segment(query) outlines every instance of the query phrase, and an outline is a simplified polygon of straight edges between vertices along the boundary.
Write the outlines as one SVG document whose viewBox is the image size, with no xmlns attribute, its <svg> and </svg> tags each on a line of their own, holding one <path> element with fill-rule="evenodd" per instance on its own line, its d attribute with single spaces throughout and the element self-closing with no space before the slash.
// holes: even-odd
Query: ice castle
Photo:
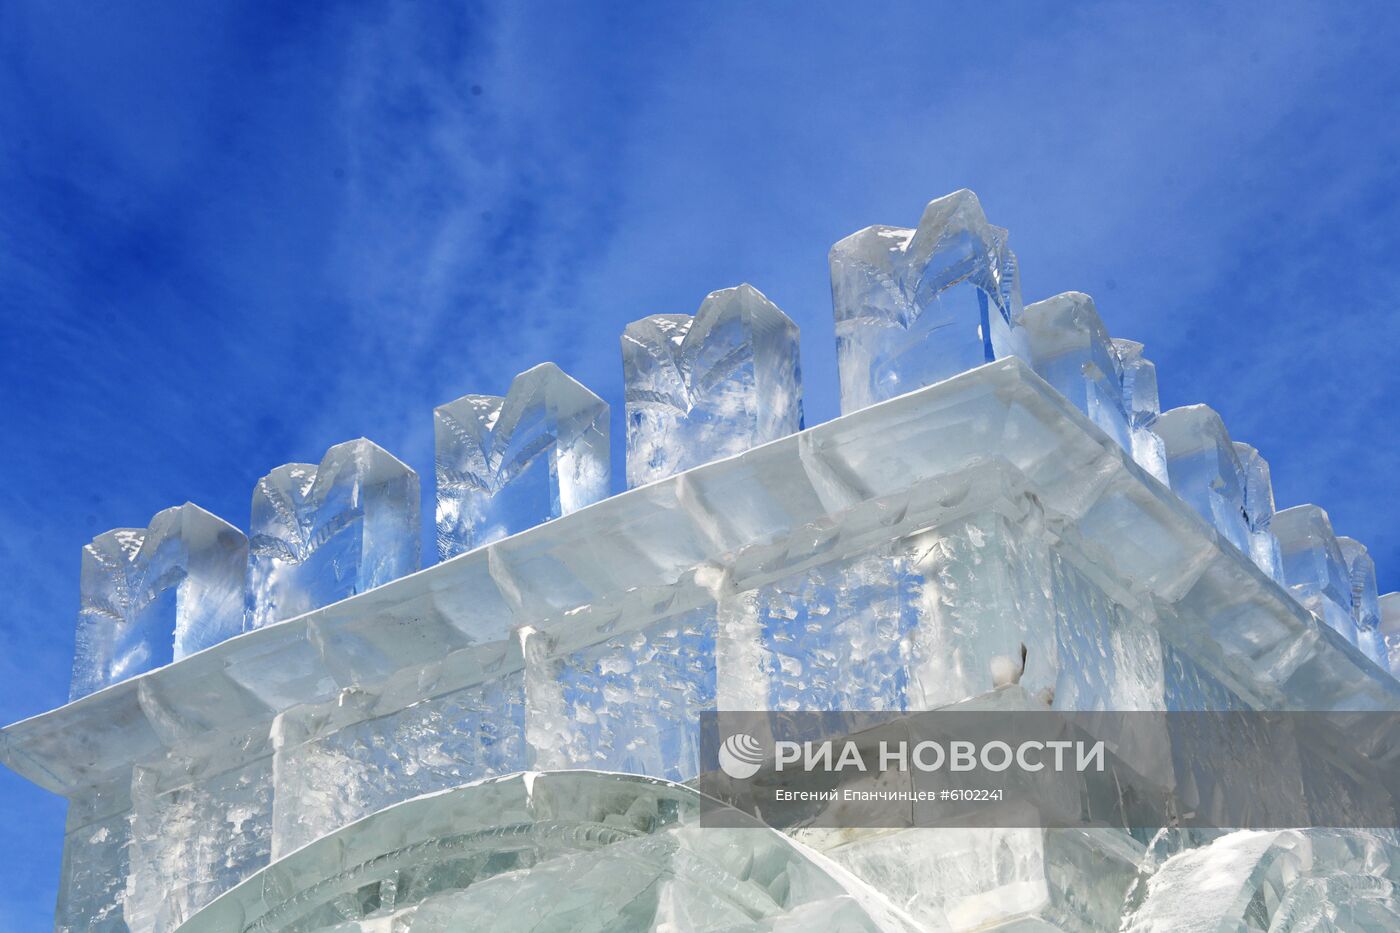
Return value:
<svg viewBox="0 0 1400 933">
<path fill-rule="evenodd" d="M 1299 931 L 1400 929 L 1400 846 L 1393 831 L 1149 832 L 1131 828 L 794 831 L 699 826 L 697 719 L 702 710 L 931 710 L 1021 690 L 1068 710 L 1400 710 L 1400 593 L 1380 597 L 1365 545 L 1335 533 L 1323 508 L 1303 504 L 1275 513 L 1267 462 L 1203 404 L 1159 412 L 1156 370 L 1139 343 L 1112 337 L 1089 296 L 1073 292 L 1025 306 L 1006 231 L 988 223 L 976 196 L 965 189 L 929 203 L 916 229 L 872 226 L 839 241 L 829 253 L 843 416 L 804 430 L 797 326 L 749 284 L 713 292 L 692 315 L 651 315 L 623 332 L 627 492 L 610 497 L 609 405 L 550 363 L 520 374 L 504 396 L 468 395 L 435 410 L 437 563 L 420 570 L 419 476 L 364 438 L 333 446 L 319 463 L 278 466 L 256 484 L 247 533 L 189 503 L 158 513 L 146 528 L 108 531 L 84 548 L 71 703 L 3 730 L 3 763 L 70 802 L 55 929 L 195 933 L 436 933 L 440 931 Z M 1029 655 L 1018 684 L 996 686 L 993 669 L 1023 643 Z"/>
</svg>

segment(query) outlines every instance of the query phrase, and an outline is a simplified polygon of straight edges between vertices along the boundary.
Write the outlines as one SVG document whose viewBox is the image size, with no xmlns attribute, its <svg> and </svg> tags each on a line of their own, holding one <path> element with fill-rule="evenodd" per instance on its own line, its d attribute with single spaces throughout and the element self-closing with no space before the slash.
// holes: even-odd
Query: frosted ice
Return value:
<svg viewBox="0 0 1400 933">
<path fill-rule="evenodd" d="M 1170 484 L 1163 442 L 1152 429 L 1160 413 L 1160 405 L 1156 369 L 1155 365 L 1143 355 L 1144 345 L 1138 342 L 1124 339 L 1112 339 L 1112 345 L 1119 361 L 1122 378 L 1122 393 L 1129 420 L 1134 460 L 1152 475 L 1165 484 Z"/>
<path fill-rule="evenodd" d="M 1318 506 L 1307 504 L 1283 510 L 1275 515 L 1272 525 L 1281 549 L 1285 578 L 1289 588 L 1304 606 L 1354 644 L 1358 642 L 1356 623 L 1352 611 L 1352 585 L 1345 559 L 1326 512 Z"/>
<path fill-rule="evenodd" d="M 608 495 L 610 482 L 609 405 L 550 362 L 516 375 L 506 396 L 468 395 L 435 409 L 436 522 L 439 557 L 444 559 L 587 506 Z"/>
<path fill-rule="evenodd" d="M 1234 447 L 1240 463 L 1244 479 L 1244 509 L 1250 536 L 1250 554 L 1257 566 L 1274 580 L 1284 586 L 1282 558 L 1277 539 L 1270 527 L 1275 509 L 1269 465 L 1253 446 L 1236 441 Z"/>
<path fill-rule="evenodd" d="M 417 474 L 382 448 L 363 438 L 330 447 L 319 465 L 291 463 L 275 469 L 259 481 L 253 493 L 248 572 L 249 628 L 260 628 L 365 591 L 417 570 L 420 550 L 419 485 Z"/>
<path fill-rule="evenodd" d="M 1253 551 L 1245 516 L 1245 490 L 1244 475 L 1233 444 L 1219 415 L 1206 405 L 1196 405 L 1176 408 L 1162 414 L 1155 423 L 1154 430 L 1163 440 L 1171 488 L 1226 539 L 1246 555 Z"/>
<path fill-rule="evenodd" d="M 188 503 L 155 514 L 146 529 L 116 529 L 97 536 L 83 550 L 76 648 L 70 695 L 74 700 L 116 682 L 186 656 L 241 632 L 248 544 L 242 532 L 198 506 Z"/>
<path fill-rule="evenodd" d="M 1078 292 L 1069 292 L 1026 306 L 1024 313 L 1025 331 L 1033 364 L 1037 372 L 1089 417 L 1096 425 L 1129 452 L 1133 450 L 1123 390 L 1123 376 L 1118 355 L 1089 295 Z"/>
<path fill-rule="evenodd" d="M 797 431 L 803 427 L 798 327 L 775 305 L 754 287 L 745 284 L 708 294 L 695 315 L 654 315 L 629 324 L 621 339 L 626 401 L 628 486 L 635 487 L 712 460 L 723 458 Z"/>
<path fill-rule="evenodd" d="M 841 389 L 841 411 L 847 413 L 941 380 L 994 359 L 1014 355 L 1030 359 L 1021 326 L 1022 304 L 1015 256 L 1007 246 L 1007 230 L 988 224 L 977 196 L 965 188 L 928 203 L 917 229 L 871 226 L 835 243 L 829 254 Z"/>
<path fill-rule="evenodd" d="M 1351 607 L 1358 634 L 1358 647 L 1384 668 L 1389 669 L 1384 637 L 1380 632 L 1380 609 L 1375 565 L 1366 547 L 1358 541 L 1342 535 L 1338 541 L 1351 585 Z"/>
</svg>

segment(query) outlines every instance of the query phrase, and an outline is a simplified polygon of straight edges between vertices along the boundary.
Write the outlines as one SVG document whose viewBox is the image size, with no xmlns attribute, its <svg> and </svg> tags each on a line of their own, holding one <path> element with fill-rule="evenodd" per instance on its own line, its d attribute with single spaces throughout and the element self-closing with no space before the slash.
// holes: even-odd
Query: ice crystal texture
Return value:
<svg viewBox="0 0 1400 933">
<path fill-rule="evenodd" d="M 416 473 L 382 448 L 363 438 L 330 447 L 319 465 L 295 463 L 278 467 L 259 481 L 253 493 L 248 574 L 249 626 L 258 629 L 360 593 L 418 569 L 420 548 L 419 481 Z"/>
<path fill-rule="evenodd" d="M 1144 345 L 1135 341 L 1114 338 L 1112 344 L 1119 361 L 1122 379 L 1122 393 L 1129 420 L 1133 457 L 1137 463 L 1165 485 L 1169 483 L 1164 446 L 1161 439 L 1152 429 L 1160 413 L 1159 391 L 1155 364 L 1144 356 Z"/>
<path fill-rule="evenodd" d="M 436 523 L 439 556 L 442 560 L 592 504 L 608 494 L 610 481 L 609 406 L 554 365 L 546 362 L 516 376 L 506 396 L 468 395 L 435 409 Z"/>
<path fill-rule="evenodd" d="M 1029 359 L 1021 327 L 1022 303 L 1015 256 L 1007 245 L 1007 230 L 988 224 L 976 194 L 964 189 L 928 203 L 917 229 L 872 225 L 834 244 L 830 257 L 842 410 L 844 414 L 930 384 L 986 362 L 1014 354 Z"/>
<path fill-rule="evenodd" d="M 1235 448 L 1218 414 L 1203 404 L 1169 410 L 1157 419 L 1153 430 L 1163 439 L 1171 488 L 1227 540 L 1246 554 L 1253 553 L 1245 511 L 1245 479 Z"/>
<path fill-rule="evenodd" d="M 1269 464 L 1254 447 L 1237 441 L 1234 445 L 1244 479 L 1244 509 L 1250 537 L 1250 555 L 1261 570 L 1278 583 L 1284 584 L 1282 557 L 1277 539 L 1271 528 L 1275 508 Z"/>
<path fill-rule="evenodd" d="M 1345 559 L 1326 512 L 1317 506 L 1308 504 L 1294 507 L 1276 513 L 1272 525 L 1281 549 L 1285 580 L 1300 602 L 1328 625 L 1354 644 L 1358 642 L 1356 621 L 1353 616 L 1352 582 Z"/>
<path fill-rule="evenodd" d="M 626 405 L 628 486 L 635 487 L 801 430 L 803 423 L 798 327 L 775 305 L 754 287 L 745 284 L 708 294 L 695 315 L 654 315 L 628 324 L 621 339 Z"/>
<path fill-rule="evenodd" d="M 1069 292 L 1026 306 L 1024 313 L 1025 331 L 1032 360 L 1037 372 L 1089 417 L 1096 425 L 1130 453 L 1133 448 L 1124 396 L 1123 375 L 1118 355 L 1089 295 L 1077 292 Z"/>
<path fill-rule="evenodd" d="M 244 591 L 248 546 L 244 533 L 206 511 L 190 503 L 159 512 L 145 529 L 116 529 L 98 536 L 82 549 L 81 604 L 77 629 L 75 659 L 70 695 L 74 699 L 207 648 L 242 631 Z"/>
</svg>

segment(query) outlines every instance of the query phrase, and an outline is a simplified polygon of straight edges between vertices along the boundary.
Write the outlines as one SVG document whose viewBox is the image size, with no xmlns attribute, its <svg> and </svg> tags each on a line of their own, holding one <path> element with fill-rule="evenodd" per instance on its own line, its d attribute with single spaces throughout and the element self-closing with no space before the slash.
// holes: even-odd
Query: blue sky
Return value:
<svg viewBox="0 0 1400 933">
<path fill-rule="evenodd" d="M 1339 530 L 1370 544 L 1385 591 L 1400 588 L 1400 536 L 1394 520 L 1400 321 L 1400 58 L 1400 6 L 1331 4 L 881 3 L 877 17 L 846 4 L 583 5 L 338 3 L 105 4 L 14 0 L 0 6 L 0 420 L 5 445 L 0 511 L 0 718 L 10 722 L 62 703 L 69 680 L 81 545 L 108 527 L 142 526 L 158 509 L 190 499 L 244 526 L 255 479 L 284 461 L 316 461 L 330 444 L 364 434 L 431 476 L 431 408 L 466 392 L 503 393 L 516 371 L 552 359 L 614 404 L 614 438 L 621 436 L 619 335 L 626 322 L 653 312 L 692 312 L 709 290 L 750 281 L 800 323 L 809 424 L 838 410 L 826 253 L 834 241 L 870 223 L 914 224 L 927 200 L 963 186 L 977 190 L 992 221 L 1010 228 L 1028 302 L 1073 288 L 1091 293 L 1113 334 L 1145 341 L 1159 368 L 1165 406 L 1206 401 L 1271 461 L 1279 505 L 1318 501 Z M 0 929 L 43 929 L 50 923 L 59 869 L 63 803 L 6 772 L 0 775 Z"/>
</svg>

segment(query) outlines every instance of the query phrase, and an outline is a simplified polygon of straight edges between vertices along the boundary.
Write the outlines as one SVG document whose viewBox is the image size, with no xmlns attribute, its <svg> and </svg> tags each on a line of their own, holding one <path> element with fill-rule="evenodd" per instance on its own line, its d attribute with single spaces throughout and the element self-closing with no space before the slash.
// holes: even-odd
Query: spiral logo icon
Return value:
<svg viewBox="0 0 1400 933">
<path fill-rule="evenodd" d="M 744 780 L 752 777 L 758 772 L 764 759 L 763 748 L 760 742 L 751 735 L 743 733 L 735 733 L 724 740 L 718 751 L 719 766 L 724 773 L 735 780 Z"/>
</svg>

